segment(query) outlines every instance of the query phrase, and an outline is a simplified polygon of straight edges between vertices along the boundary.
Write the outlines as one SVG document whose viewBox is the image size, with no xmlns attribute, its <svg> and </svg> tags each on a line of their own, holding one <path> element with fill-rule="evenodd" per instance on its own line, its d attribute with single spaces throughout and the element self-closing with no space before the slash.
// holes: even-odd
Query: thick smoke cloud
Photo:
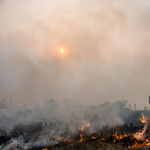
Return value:
<svg viewBox="0 0 150 150">
<path fill-rule="evenodd" d="M 139 108 L 143 108 L 147 103 L 147 98 L 149 94 L 150 81 L 149 80 L 150 73 L 149 66 L 149 41 L 150 31 L 149 11 L 150 3 L 142 0 L 130 1 L 117 0 L 113 2 L 109 0 L 105 1 L 101 0 L 89 1 L 91 0 L 73 0 L 69 1 L 65 0 L 62 1 L 58 0 L 53 1 L 51 0 L 35 0 L 31 1 L 27 0 L 8 0 L 4 1 L 0 1 L 0 75 L 0 92 L 1 98 L 6 97 L 8 100 L 11 96 L 14 102 L 20 105 L 26 105 L 30 108 L 45 99 L 53 98 L 60 102 L 66 98 L 78 103 L 85 104 L 98 104 L 106 101 L 111 101 L 126 99 L 133 104 L 136 103 Z M 62 47 L 66 52 L 60 55 L 59 51 Z"/>
</svg>

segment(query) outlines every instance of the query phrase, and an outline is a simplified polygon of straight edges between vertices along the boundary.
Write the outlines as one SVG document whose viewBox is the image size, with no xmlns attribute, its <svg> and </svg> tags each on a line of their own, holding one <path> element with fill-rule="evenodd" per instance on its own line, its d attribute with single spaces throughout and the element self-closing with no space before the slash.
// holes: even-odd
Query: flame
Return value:
<svg viewBox="0 0 150 150">
<path fill-rule="evenodd" d="M 133 141 L 132 145 L 128 146 L 128 148 L 132 149 L 133 148 L 137 148 L 141 146 L 145 148 L 147 148 L 150 144 L 148 139 L 144 140 L 143 140 L 142 144 L 140 141 L 136 141 L 131 137 L 125 134 L 123 135 L 119 135 L 121 136 L 117 135 L 117 131 L 116 133 L 112 135 L 113 139 L 112 143 L 113 141 L 113 144 L 117 143 L 118 145 L 122 145 L 122 142 L 126 139 L 122 139 L 124 138 L 128 137 L 126 138 L 130 137 L 131 142 L 133 139 Z M 99 141 L 103 142 L 106 142 L 107 140 L 106 138 L 106 141 L 105 140 L 104 138 L 101 139 L 97 141 L 101 142 Z"/>
<path fill-rule="evenodd" d="M 140 121 L 145 124 L 145 125 L 142 132 L 139 132 L 135 133 L 134 137 L 137 139 L 142 140 L 144 139 L 144 135 L 147 129 L 148 125 L 148 121 L 146 120 L 150 120 L 150 118 L 145 116 L 143 112 L 142 113 L 142 118 L 140 118 Z"/>
<path fill-rule="evenodd" d="M 69 140 L 68 138 L 61 136 L 63 137 L 59 137 L 59 135 L 57 139 L 60 141 L 58 142 L 65 142 L 69 143 L 73 140 Z M 56 136 L 53 136 L 53 140 L 55 137 Z"/>
<path fill-rule="evenodd" d="M 144 139 L 144 135 L 147 129 L 148 125 L 146 124 L 144 127 L 142 132 L 139 132 L 135 133 L 134 137 L 137 139 L 142 140 Z"/>
<path fill-rule="evenodd" d="M 83 124 L 81 128 L 78 129 L 83 131 L 85 127 L 91 126 L 90 125 L 89 121 L 85 122 L 83 119 Z"/>
<path fill-rule="evenodd" d="M 79 142 L 82 142 L 83 140 L 83 134 L 80 134 L 80 138 Z"/>
<path fill-rule="evenodd" d="M 143 123 L 148 124 L 147 120 L 150 120 L 150 118 L 145 116 L 143 112 L 142 113 L 142 118 L 140 118 L 140 121 Z"/>
<path fill-rule="evenodd" d="M 63 140 L 64 137 L 58 137 L 59 142 L 60 141 L 64 141 Z"/>
<path fill-rule="evenodd" d="M 124 137 L 128 137 L 127 136 L 126 134 L 118 136 L 117 133 L 116 131 L 116 133 L 112 135 L 114 139 L 113 142 L 114 143 L 118 140 L 120 140 L 124 138 Z"/>
<path fill-rule="evenodd" d="M 132 134 L 126 135 L 127 134 L 121 135 L 119 134 L 121 133 L 120 131 L 118 135 L 118 133 L 116 132 L 109 137 L 105 137 L 105 138 L 102 136 L 99 137 L 98 134 L 93 134 L 90 139 L 94 139 L 92 140 L 97 141 L 102 143 L 106 143 L 122 145 L 122 146 L 130 149 L 135 148 L 141 147 L 146 148 L 150 145 L 149 140 L 150 139 L 144 139 L 144 135 L 148 126 L 148 120 L 150 120 L 150 118 L 145 116 L 142 112 L 142 118 L 140 118 L 140 120 L 143 124 L 144 122 L 144 127 L 140 132 L 140 129 L 137 133 L 130 135 Z M 85 136 L 83 133 L 84 128 L 90 126 L 89 120 L 83 120 L 82 123 L 83 124 L 81 128 L 80 129 L 79 127 L 80 131 L 78 142 L 83 142 L 83 135 L 84 135 L 84 139 L 85 142 L 86 140 L 86 134 Z M 53 140 L 59 141 L 60 143 L 65 142 L 65 144 L 73 141 L 71 140 L 69 140 L 71 136 L 70 137 L 62 136 L 54 135 L 53 138 Z M 41 150 L 47 150 L 49 149 L 45 148 Z M 76 124 L 79 122 L 74 122 L 72 123 Z M 144 141 L 139 141 L 138 139 L 142 140 Z M 131 142 L 125 142 L 129 140 Z M 89 139 L 89 136 L 88 137 Z"/>
<path fill-rule="evenodd" d="M 96 139 L 96 137 L 92 136 L 92 139 Z"/>
</svg>

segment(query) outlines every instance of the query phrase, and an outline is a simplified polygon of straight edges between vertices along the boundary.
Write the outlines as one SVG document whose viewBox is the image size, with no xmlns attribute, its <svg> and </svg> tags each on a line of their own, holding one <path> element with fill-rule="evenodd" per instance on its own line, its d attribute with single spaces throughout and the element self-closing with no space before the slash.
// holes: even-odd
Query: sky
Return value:
<svg viewBox="0 0 150 150">
<path fill-rule="evenodd" d="M 149 109 L 148 98 L 150 94 L 150 70 L 149 66 L 150 62 L 150 2 L 145 0 L 92 0 L 33 0 L 1 0 L 0 3 L 0 99 L 12 99 L 13 102 L 19 105 L 33 106 L 47 99 L 54 99 L 60 102 L 67 98 L 74 103 L 86 105 L 94 105 L 101 104 L 107 101 L 111 102 L 124 99 L 133 105 L 136 104 L 139 109 L 143 109 L 145 105 Z M 64 53 L 59 52 L 64 48 Z"/>
</svg>

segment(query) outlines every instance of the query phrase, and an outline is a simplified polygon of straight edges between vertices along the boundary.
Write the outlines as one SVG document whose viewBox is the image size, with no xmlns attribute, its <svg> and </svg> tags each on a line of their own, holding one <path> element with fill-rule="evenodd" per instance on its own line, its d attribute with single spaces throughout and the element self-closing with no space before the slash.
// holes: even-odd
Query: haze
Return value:
<svg viewBox="0 0 150 150">
<path fill-rule="evenodd" d="M 61 102 L 65 99 L 68 99 L 75 103 L 96 105 L 108 101 L 112 102 L 116 100 L 120 100 L 127 99 L 129 103 L 136 104 L 138 108 L 148 107 L 148 97 L 150 94 L 150 67 L 149 69 L 150 59 L 150 1 L 136 0 L 93 0 L 54 0 L 1 0 L 0 3 L 0 99 L 4 98 L 9 99 L 12 97 L 13 102 L 19 105 L 23 105 L 27 104 L 29 107 L 41 102 L 46 99 L 54 99 Z M 60 53 L 60 49 L 64 49 L 64 53 Z"/>
</svg>

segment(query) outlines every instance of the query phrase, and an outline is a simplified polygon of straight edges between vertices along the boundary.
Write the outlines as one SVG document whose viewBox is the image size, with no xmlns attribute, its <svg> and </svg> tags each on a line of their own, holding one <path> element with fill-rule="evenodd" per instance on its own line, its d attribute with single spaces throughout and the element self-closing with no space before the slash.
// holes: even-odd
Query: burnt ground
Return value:
<svg viewBox="0 0 150 150">
<path fill-rule="evenodd" d="M 47 148 L 47 150 L 125 150 L 129 149 L 138 150 L 145 150 L 148 146 L 148 141 L 145 140 L 143 141 L 135 139 L 133 135 L 140 129 L 144 126 L 138 127 L 128 126 L 126 125 L 122 126 L 118 126 L 114 128 L 104 127 L 101 129 L 96 129 L 96 127 L 92 133 L 91 134 L 90 129 L 92 127 L 86 127 L 83 131 L 79 130 L 77 130 L 75 134 L 70 131 L 66 130 L 65 129 L 63 134 L 59 137 L 57 135 L 53 136 L 52 137 L 50 130 L 50 126 L 46 127 L 41 123 L 36 123 L 38 124 L 23 125 L 19 125 L 12 129 L 8 130 L 1 130 L 0 133 L 0 144 L 2 149 L 7 150 L 19 150 L 23 149 L 30 150 L 41 150 Z M 145 139 L 146 139 L 150 138 L 150 128 L 149 126 L 146 132 Z M 40 141 L 39 144 L 34 144 L 38 142 L 35 141 Z M 42 142 L 42 141 L 46 141 L 47 142 Z M 16 143 L 17 144 L 13 144 L 11 143 Z"/>
</svg>

